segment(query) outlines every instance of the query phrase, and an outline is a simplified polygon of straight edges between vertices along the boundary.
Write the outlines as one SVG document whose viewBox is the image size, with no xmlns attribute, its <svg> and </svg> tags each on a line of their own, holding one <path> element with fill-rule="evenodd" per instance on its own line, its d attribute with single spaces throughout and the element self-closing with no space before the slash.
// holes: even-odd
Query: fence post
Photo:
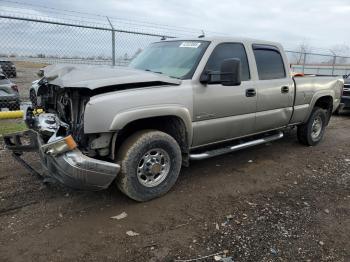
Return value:
<svg viewBox="0 0 350 262">
<path fill-rule="evenodd" d="M 332 72 L 332 76 L 334 76 L 335 67 L 336 61 L 337 56 L 333 56 Z"/>
<path fill-rule="evenodd" d="M 106 17 L 111 27 L 112 37 L 112 66 L 115 66 L 115 61 L 116 63 L 115 56 L 115 30 L 113 26 L 113 25 L 108 17 Z"/>
<path fill-rule="evenodd" d="M 305 71 L 306 57 L 306 55 L 308 54 L 304 53 L 303 58 L 302 72 L 304 75 Z"/>
</svg>

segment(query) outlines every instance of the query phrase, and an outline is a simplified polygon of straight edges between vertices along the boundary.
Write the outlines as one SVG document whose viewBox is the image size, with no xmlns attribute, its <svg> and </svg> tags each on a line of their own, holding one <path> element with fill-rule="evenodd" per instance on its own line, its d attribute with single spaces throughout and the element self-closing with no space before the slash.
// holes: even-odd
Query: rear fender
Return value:
<svg viewBox="0 0 350 262">
<path fill-rule="evenodd" d="M 315 105 L 320 98 L 325 97 L 331 97 L 333 102 L 333 111 L 337 103 L 338 103 L 339 106 L 339 99 L 335 100 L 334 98 L 335 96 L 335 92 L 332 90 L 325 90 L 323 91 L 317 92 L 313 97 L 310 103 L 309 109 L 303 122 L 307 122 L 312 112 Z"/>
</svg>

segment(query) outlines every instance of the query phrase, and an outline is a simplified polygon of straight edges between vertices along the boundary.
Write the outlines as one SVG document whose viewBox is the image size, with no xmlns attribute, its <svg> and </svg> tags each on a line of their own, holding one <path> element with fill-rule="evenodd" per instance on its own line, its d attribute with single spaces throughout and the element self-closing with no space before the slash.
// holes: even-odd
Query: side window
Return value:
<svg viewBox="0 0 350 262">
<path fill-rule="evenodd" d="M 250 79 L 250 74 L 248 61 L 245 49 L 243 44 L 237 43 L 223 43 L 216 46 L 209 59 L 206 66 L 206 70 L 215 72 L 219 72 L 222 62 L 227 59 L 233 58 L 237 58 L 241 60 L 241 69 L 242 75 L 241 77 L 242 81 L 246 81 Z M 214 75 L 215 80 L 219 80 L 220 75 Z"/>
<path fill-rule="evenodd" d="M 265 47 L 265 48 L 257 46 L 253 46 L 255 59 L 256 61 L 259 78 L 261 80 L 281 79 L 286 77 L 286 74 L 284 65 L 282 57 L 280 53 L 277 49 L 273 47 L 269 48 L 270 47 Z"/>
</svg>

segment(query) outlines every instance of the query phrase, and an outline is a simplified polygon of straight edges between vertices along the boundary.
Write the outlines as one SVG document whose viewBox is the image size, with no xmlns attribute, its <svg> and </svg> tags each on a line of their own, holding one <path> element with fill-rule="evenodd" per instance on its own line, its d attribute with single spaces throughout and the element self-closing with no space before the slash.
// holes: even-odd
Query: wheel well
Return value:
<svg viewBox="0 0 350 262">
<path fill-rule="evenodd" d="M 316 101 L 315 106 L 316 107 L 320 107 L 320 108 L 328 110 L 333 107 L 333 98 L 330 96 L 325 96 L 320 98 Z"/>
<path fill-rule="evenodd" d="M 187 130 L 185 124 L 182 119 L 176 116 L 161 116 L 159 117 L 155 117 L 136 120 L 128 124 L 122 129 L 118 132 L 115 147 L 118 150 L 125 139 L 137 131 L 147 129 L 155 129 L 166 133 L 173 137 L 178 143 L 183 154 L 188 155 L 189 147 Z"/>
<path fill-rule="evenodd" d="M 329 121 L 332 113 L 333 111 L 333 98 L 330 96 L 323 96 L 316 101 L 315 106 L 316 107 L 318 107 L 327 110 L 327 117 L 328 115 L 327 121 L 327 125 Z"/>
</svg>

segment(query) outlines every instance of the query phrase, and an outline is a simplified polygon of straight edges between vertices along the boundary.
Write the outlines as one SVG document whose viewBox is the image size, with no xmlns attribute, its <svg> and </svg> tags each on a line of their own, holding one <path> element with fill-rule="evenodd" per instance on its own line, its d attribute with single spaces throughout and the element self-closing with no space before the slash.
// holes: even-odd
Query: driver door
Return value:
<svg viewBox="0 0 350 262">
<path fill-rule="evenodd" d="M 216 46 L 208 60 L 205 71 L 219 72 L 222 62 L 226 59 L 233 58 L 237 58 L 241 60 L 242 83 L 238 86 L 224 86 L 221 84 L 207 84 L 205 85 L 200 83 L 194 87 L 193 130 L 193 147 L 201 146 L 232 139 L 251 134 L 254 132 L 255 117 L 257 102 L 256 89 L 252 81 L 250 81 L 250 73 L 248 59 L 244 45 L 240 43 L 221 43 Z M 221 77 L 218 75 L 212 77 Z"/>
</svg>

